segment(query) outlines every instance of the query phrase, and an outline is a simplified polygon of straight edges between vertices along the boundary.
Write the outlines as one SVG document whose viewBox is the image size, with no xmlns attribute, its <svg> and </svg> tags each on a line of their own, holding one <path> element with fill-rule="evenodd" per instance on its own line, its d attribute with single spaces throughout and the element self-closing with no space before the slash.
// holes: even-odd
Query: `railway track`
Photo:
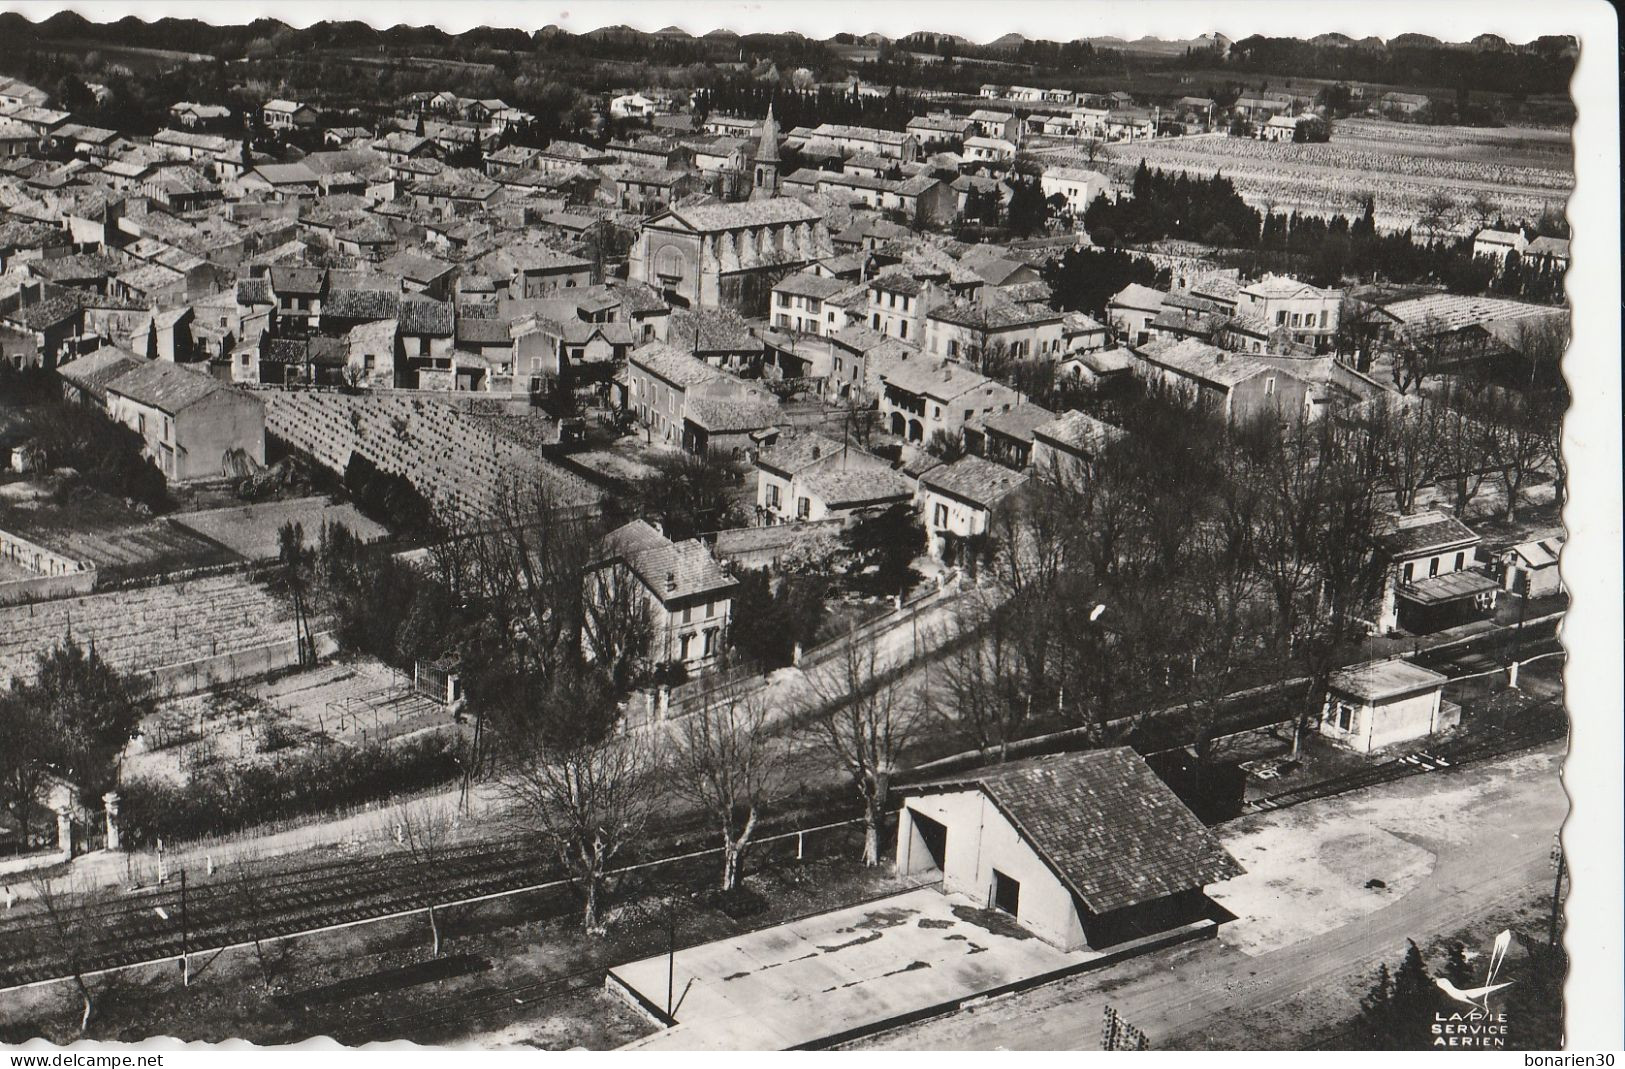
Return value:
<svg viewBox="0 0 1625 1069">
<path fill-rule="evenodd" d="M 578 909 L 574 888 L 549 855 L 512 841 L 461 848 L 442 859 L 424 863 L 404 854 L 383 858 L 331 861 L 289 872 L 217 872 L 212 878 L 187 885 L 184 907 L 178 883 L 70 906 L 70 923 L 59 923 L 46 908 L 0 920 L 0 991 L 182 957 L 183 950 L 196 960 L 220 950 L 340 927 L 523 894 L 532 896 L 531 909 L 550 917 Z M 610 873 L 613 888 L 700 887 L 714 877 L 716 847 L 702 847 L 630 864 Z M 798 838 L 846 826 L 849 819 L 770 834 L 757 840 L 756 854 L 799 853 Z"/>
<path fill-rule="evenodd" d="M 71 904 L 71 924 L 63 925 L 38 908 L 0 915 L 0 990 L 181 957 L 184 948 L 193 955 L 418 912 L 483 899 L 530 893 L 542 899 L 534 907 L 554 916 L 574 908 L 573 890 L 550 856 L 515 839 L 460 848 L 431 863 L 416 862 L 405 852 L 390 857 L 327 860 L 291 871 L 249 872 L 229 866 L 209 876 L 192 871 L 183 911 L 177 883 Z M 1279 809 L 1467 762 L 1487 759 L 1561 738 L 1565 728 L 1560 717 L 1545 717 L 1527 728 L 1420 751 L 1337 778 L 1284 791 L 1248 803 L 1251 812 Z M 714 849 L 698 849 L 643 861 L 617 871 L 618 880 L 702 881 L 708 877 Z M 1532 635 L 1524 653 L 1561 649 L 1554 636 Z M 758 840 L 759 850 L 795 838 L 793 830 Z M 802 817 L 829 821 L 838 810 L 827 807 L 808 809 Z M 1252 731 L 1257 725 L 1240 722 L 1233 726 Z M 1473 641 L 1452 657 L 1471 652 Z"/>
<path fill-rule="evenodd" d="M 1278 810 L 1430 772 L 1445 771 L 1466 764 L 1495 758 L 1564 738 L 1568 727 L 1556 716 L 1538 716 L 1537 721 L 1516 730 L 1498 732 L 1492 735 L 1464 739 L 1423 750 L 1414 751 L 1351 773 L 1294 788 L 1246 802 L 1244 815 Z M 1538 712 L 1559 704 L 1556 698 L 1532 707 L 1531 712 Z"/>
</svg>

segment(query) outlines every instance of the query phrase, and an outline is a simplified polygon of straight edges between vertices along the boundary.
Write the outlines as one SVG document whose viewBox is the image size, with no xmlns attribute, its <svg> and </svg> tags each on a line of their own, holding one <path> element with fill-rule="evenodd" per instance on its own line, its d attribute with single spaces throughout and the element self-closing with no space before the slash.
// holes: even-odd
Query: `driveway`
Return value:
<svg viewBox="0 0 1625 1069">
<path fill-rule="evenodd" d="M 1061 952 L 999 914 L 977 909 L 963 896 L 925 888 L 730 939 L 677 952 L 672 992 L 676 1025 L 635 1042 L 627 1049 L 698 1050 L 776 1050 L 796 1047 L 857 1028 L 1084 963 L 1100 955 L 1093 951 Z M 637 992 L 649 1004 L 664 1010 L 668 995 L 668 958 L 662 954 L 610 970 L 611 982 Z"/>
</svg>

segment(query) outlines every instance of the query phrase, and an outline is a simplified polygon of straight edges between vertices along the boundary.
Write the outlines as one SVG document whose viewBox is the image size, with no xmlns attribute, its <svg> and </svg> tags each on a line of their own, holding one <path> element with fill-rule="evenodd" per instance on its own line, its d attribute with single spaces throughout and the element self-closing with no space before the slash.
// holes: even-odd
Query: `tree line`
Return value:
<svg viewBox="0 0 1625 1069">
<path fill-rule="evenodd" d="M 1509 229 L 1514 225 L 1496 215 L 1494 205 L 1482 195 L 1463 205 L 1442 191 L 1426 199 L 1416 228 L 1381 234 L 1375 224 L 1376 194 L 1364 196 L 1360 215 L 1323 217 L 1297 212 L 1258 211 L 1246 203 L 1231 180 L 1220 174 L 1205 178 L 1151 168 L 1143 159 L 1135 171 L 1128 196 L 1099 196 L 1084 211 L 1083 222 L 1096 244 L 1109 249 L 1175 239 L 1215 246 L 1226 261 L 1251 273 L 1274 271 L 1294 274 L 1318 286 L 1336 286 L 1348 278 L 1379 279 L 1396 283 L 1438 281 L 1452 293 L 1488 293 L 1548 303 L 1563 302 L 1563 269 L 1547 261 L 1509 260 L 1506 267 L 1474 254 L 1472 237 L 1456 237 L 1456 229 L 1464 222 Z M 1533 225 L 1537 232 L 1566 237 L 1567 227 L 1560 217 L 1544 216 Z"/>
</svg>

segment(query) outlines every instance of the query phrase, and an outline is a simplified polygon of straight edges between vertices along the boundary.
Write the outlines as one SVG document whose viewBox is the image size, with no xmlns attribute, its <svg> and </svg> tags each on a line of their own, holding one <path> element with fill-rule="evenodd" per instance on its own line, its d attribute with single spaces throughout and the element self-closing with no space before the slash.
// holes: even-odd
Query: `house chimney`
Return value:
<svg viewBox="0 0 1625 1069">
<path fill-rule="evenodd" d="M 821 446 L 816 444 L 812 447 L 811 454 L 813 460 L 819 459 L 821 455 Z"/>
<path fill-rule="evenodd" d="M 668 592 L 675 591 L 677 586 L 675 572 L 669 570 L 666 577 L 666 588 Z"/>
</svg>

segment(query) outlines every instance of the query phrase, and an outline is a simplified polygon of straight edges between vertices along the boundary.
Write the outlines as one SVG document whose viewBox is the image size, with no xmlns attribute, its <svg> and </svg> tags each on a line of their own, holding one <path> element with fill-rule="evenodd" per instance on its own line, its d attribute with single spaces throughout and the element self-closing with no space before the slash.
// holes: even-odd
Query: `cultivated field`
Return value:
<svg viewBox="0 0 1625 1069">
<path fill-rule="evenodd" d="M 33 678 L 38 658 L 70 635 L 83 644 L 94 644 L 99 655 L 123 671 L 144 671 L 262 647 L 294 637 L 291 609 L 273 593 L 239 573 L 169 584 L 0 608 L 0 677 Z"/>
<path fill-rule="evenodd" d="M 546 439 L 533 415 L 507 416 L 505 405 L 458 405 L 433 397 L 282 390 L 266 390 L 260 394 L 266 401 L 267 431 L 336 472 L 343 474 L 353 454 L 360 453 L 383 471 L 405 476 L 437 507 L 469 515 L 480 515 L 511 484 L 541 483 L 561 505 L 592 505 L 600 495 L 588 482 L 541 457 L 537 449 Z"/>
<path fill-rule="evenodd" d="M 8 493 L 0 504 L 0 528 L 30 538 L 70 557 L 94 562 L 105 581 L 229 563 L 240 559 L 224 546 L 164 519 L 144 516 L 115 499 L 84 489 L 62 503 L 20 492 Z"/>
<path fill-rule="evenodd" d="M 1221 173 L 1232 180 L 1250 204 L 1318 214 L 1357 213 L 1366 194 L 1375 195 L 1379 228 L 1398 229 L 1414 226 L 1426 196 L 1442 189 L 1463 205 L 1482 192 L 1506 217 L 1534 220 L 1546 207 L 1563 207 L 1574 186 L 1572 142 L 1568 131 L 1530 128 L 1426 127 L 1372 119 L 1345 119 L 1338 121 L 1329 143 L 1277 143 L 1218 135 L 1163 139 L 1110 146 L 1110 177 L 1125 187 L 1142 159 L 1151 167 L 1203 176 Z M 1056 162 L 1076 156 L 1071 149 L 1059 146 L 1035 154 Z M 1463 233 L 1476 227 L 1475 219 L 1462 221 Z"/>
</svg>

